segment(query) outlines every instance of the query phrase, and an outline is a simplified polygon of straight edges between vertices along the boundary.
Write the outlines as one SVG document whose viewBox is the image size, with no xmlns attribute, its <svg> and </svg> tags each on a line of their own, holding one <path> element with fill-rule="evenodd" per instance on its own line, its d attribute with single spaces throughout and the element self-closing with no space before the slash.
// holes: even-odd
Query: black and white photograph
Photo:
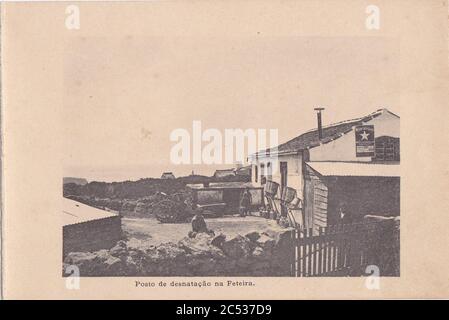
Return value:
<svg viewBox="0 0 449 320">
<path fill-rule="evenodd" d="M 63 269 L 77 265 L 81 276 L 196 276 L 351 277 L 375 273 L 381 276 L 400 276 L 400 115 L 398 109 L 398 45 L 391 39 L 285 38 L 267 38 L 256 36 L 248 38 L 134 38 L 74 39 L 68 43 L 64 64 L 64 86 L 68 97 L 64 105 L 66 161 L 63 182 Z"/>
<path fill-rule="evenodd" d="M 277 315 L 289 306 L 272 304 L 270 300 L 319 300 L 440 299 L 449 297 L 448 198 L 449 110 L 449 9 L 447 0 L 225 0 L 159 1 L 8 1 L 0 3 L 0 144 L 1 234 L 0 299 L 128 300 L 180 300 L 174 304 L 156 305 L 171 314 L 205 318 L 217 315 Z M 137 306 L 111 309 L 149 311 Z M 210 306 L 205 300 L 230 300 Z M 321 308 L 298 306 L 295 310 L 317 310 Z"/>
</svg>

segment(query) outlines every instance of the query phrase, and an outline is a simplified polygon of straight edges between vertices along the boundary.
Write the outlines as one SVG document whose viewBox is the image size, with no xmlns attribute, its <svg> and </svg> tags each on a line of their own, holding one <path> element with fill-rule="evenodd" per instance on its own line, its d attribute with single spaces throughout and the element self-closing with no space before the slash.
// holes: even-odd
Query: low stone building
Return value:
<svg viewBox="0 0 449 320">
<path fill-rule="evenodd" d="M 252 198 L 251 205 L 251 210 L 257 210 L 265 205 L 263 194 L 263 187 L 258 186 L 256 187 L 250 182 L 220 182 L 216 183 L 209 183 L 205 186 L 204 184 L 189 184 L 186 186 L 192 190 L 193 202 L 194 206 L 209 207 L 213 204 L 222 206 L 217 208 L 221 214 L 235 214 L 239 212 L 240 202 L 242 194 L 248 188 Z"/>
<path fill-rule="evenodd" d="M 111 249 L 122 237 L 121 218 L 118 213 L 102 210 L 67 198 L 63 198 L 63 255 L 65 256 L 70 252 L 81 252 L 94 251 L 102 249 Z"/>
<path fill-rule="evenodd" d="M 175 177 L 173 173 L 171 172 L 165 172 L 161 175 L 161 179 L 175 179 Z"/>
<path fill-rule="evenodd" d="M 233 168 L 229 169 L 217 169 L 214 174 L 215 179 L 216 178 L 220 178 L 233 177 L 236 175 L 235 169 Z"/>
<path fill-rule="evenodd" d="M 251 174 L 252 166 L 250 165 L 247 166 L 239 167 L 235 169 L 235 174 L 239 176 L 246 176 L 251 177 Z"/>
</svg>

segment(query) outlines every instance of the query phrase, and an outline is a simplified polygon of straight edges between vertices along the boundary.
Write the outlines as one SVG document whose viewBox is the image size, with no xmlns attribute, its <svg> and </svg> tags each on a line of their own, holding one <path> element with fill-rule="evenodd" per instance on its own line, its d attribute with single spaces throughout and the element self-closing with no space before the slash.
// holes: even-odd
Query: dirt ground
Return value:
<svg viewBox="0 0 449 320">
<path fill-rule="evenodd" d="M 128 238 L 129 245 L 142 246 L 156 245 L 165 242 L 177 242 L 186 236 L 191 229 L 191 223 L 167 224 L 163 224 L 155 219 L 122 218 L 122 228 L 125 234 Z M 214 230 L 215 234 L 223 233 L 228 237 L 238 234 L 244 235 L 252 231 L 262 232 L 268 229 L 278 227 L 275 221 L 253 216 L 243 217 L 233 216 L 227 217 L 206 219 L 206 223 L 209 229 Z"/>
</svg>

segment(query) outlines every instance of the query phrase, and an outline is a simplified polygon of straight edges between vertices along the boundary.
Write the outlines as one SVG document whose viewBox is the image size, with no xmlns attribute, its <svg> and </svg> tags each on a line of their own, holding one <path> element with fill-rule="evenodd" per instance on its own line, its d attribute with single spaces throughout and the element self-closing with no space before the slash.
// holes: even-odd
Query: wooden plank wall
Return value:
<svg viewBox="0 0 449 320">
<path fill-rule="evenodd" d="M 320 179 L 320 178 L 310 167 L 306 167 L 305 192 L 306 196 L 305 203 L 306 221 L 305 228 L 311 228 L 314 235 L 318 235 L 320 227 L 321 228 L 327 227 L 328 201 L 328 188 L 324 181 Z"/>
<path fill-rule="evenodd" d="M 294 236 L 296 245 L 292 250 L 296 253 L 297 258 L 292 267 L 292 276 L 304 277 L 323 276 L 359 276 L 365 273 L 366 266 L 373 264 L 377 265 L 385 269 L 380 258 L 382 254 L 397 255 L 398 257 L 398 252 L 393 252 L 398 249 L 393 245 L 391 248 L 392 252 L 382 252 L 376 248 L 381 240 L 378 235 L 386 234 L 383 231 L 391 229 L 390 222 L 385 223 L 381 222 L 369 223 L 364 222 L 355 224 L 341 225 L 336 225 L 320 228 L 316 236 L 312 228 L 299 230 Z M 392 237 L 386 241 L 398 242 L 399 240 Z"/>
</svg>

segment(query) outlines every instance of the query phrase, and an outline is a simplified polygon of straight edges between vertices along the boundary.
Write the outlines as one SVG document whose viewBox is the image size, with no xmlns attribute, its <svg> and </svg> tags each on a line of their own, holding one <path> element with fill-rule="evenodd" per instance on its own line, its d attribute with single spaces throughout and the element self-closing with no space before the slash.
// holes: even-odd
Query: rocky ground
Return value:
<svg viewBox="0 0 449 320">
<path fill-rule="evenodd" d="M 176 242 L 169 242 L 143 247 L 132 247 L 125 241 L 119 241 L 116 246 L 109 250 L 102 250 L 95 252 L 74 252 L 67 255 L 64 260 L 64 271 L 68 265 L 75 265 L 79 267 L 81 276 L 288 276 L 290 271 L 290 265 L 286 258 L 288 254 L 291 239 L 290 228 L 273 227 L 261 232 L 257 231 L 248 232 L 244 235 L 236 234 L 230 236 L 222 233 L 189 232 L 189 235 Z"/>
<path fill-rule="evenodd" d="M 170 224 L 160 223 L 157 219 L 151 218 L 124 218 L 122 220 L 122 229 L 124 234 L 128 240 L 128 245 L 134 247 L 138 246 L 142 247 L 152 245 L 158 245 L 165 242 L 172 242 L 176 243 L 182 239 L 192 228 L 191 223 L 182 223 Z M 263 232 L 277 227 L 276 221 L 254 216 L 241 217 L 239 216 L 226 216 L 224 217 L 206 219 L 207 226 L 217 234 L 221 233 L 226 234 L 228 238 L 232 237 L 238 234 L 244 235 L 252 231 Z"/>
</svg>

